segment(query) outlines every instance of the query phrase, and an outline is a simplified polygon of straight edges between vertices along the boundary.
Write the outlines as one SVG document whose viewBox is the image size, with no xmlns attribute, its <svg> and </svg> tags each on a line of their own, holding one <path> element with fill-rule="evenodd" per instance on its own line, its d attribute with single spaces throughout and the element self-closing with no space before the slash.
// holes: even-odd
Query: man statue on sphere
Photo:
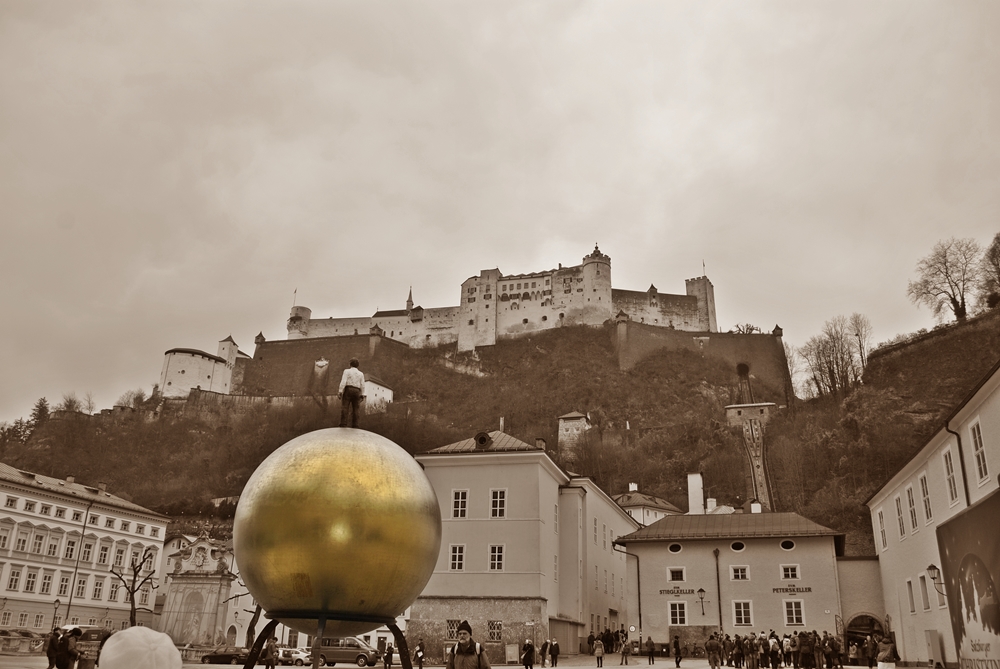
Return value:
<svg viewBox="0 0 1000 669">
<path fill-rule="evenodd" d="M 365 381 L 364 374 L 358 369 L 359 361 L 355 358 L 351 358 L 348 368 L 344 370 L 337 397 L 341 400 L 341 414 L 340 427 L 347 427 L 347 419 L 349 408 L 352 412 L 352 420 L 351 427 L 357 428 L 361 401 L 365 398 Z"/>
</svg>

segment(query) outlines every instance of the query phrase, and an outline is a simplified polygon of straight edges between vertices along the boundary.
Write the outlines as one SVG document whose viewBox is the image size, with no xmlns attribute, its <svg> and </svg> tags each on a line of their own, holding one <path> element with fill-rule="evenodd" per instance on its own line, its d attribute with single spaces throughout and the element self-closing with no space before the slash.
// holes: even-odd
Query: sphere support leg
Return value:
<svg viewBox="0 0 1000 669">
<path fill-rule="evenodd" d="M 318 669 L 321 667 L 320 652 L 322 645 L 322 639 L 325 631 L 326 621 L 326 616 L 320 615 L 318 619 L 318 628 L 316 637 L 314 638 L 312 651 L 313 659 L 313 669 Z"/>
<path fill-rule="evenodd" d="M 254 669 L 261 652 L 268 639 L 272 636 L 278 624 L 278 620 L 271 620 L 264 628 L 258 636 L 250 650 L 247 661 L 244 666 L 244 669 Z"/>
<path fill-rule="evenodd" d="M 402 669 L 412 669 L 412 665 L 406 639 L 402 632 L 395 623 L 395 621 L 387 626 L 393 634 L 398 652 Z"/>
</svg>

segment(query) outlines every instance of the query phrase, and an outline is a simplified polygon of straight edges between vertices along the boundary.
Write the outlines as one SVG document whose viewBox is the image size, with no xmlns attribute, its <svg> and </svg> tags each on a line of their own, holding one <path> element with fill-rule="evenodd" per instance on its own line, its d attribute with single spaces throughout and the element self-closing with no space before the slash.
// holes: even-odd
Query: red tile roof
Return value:
<svg viewBox="0 0 1000 669">
<path fill-rule="evenodd" d="M 779 513 L 743 513 L 720 515 L 709 514 L 701 515 L 669 515 L 644 528 L 618 539 L 618 543 L 675 540 L 680 539 L 789 537 L 794 536 L 840 536 L 838 532 L 818 524 L 796 513 L 783 512 Z"/>
</svg>

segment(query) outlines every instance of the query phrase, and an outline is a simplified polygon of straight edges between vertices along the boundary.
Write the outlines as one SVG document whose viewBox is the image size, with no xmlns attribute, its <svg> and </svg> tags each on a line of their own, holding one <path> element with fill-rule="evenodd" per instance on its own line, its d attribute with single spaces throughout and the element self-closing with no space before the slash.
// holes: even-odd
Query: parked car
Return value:
<svg viewBox="0 0 1000 669">
<path fill-rule="evenodd" d="M 373 667 L 381 657 L 381 652 L 357 637 L 347 637 L 345 638 L 323 638 L 320 654 L 321 664 L 334 667 L 338 662 L 355 664 L 359 667 Z M 306 665 L 312 662 L 311 652 L 305 661 Z"/>
<path fill-rule="evenodd" d="M 249 649 L 241 647 L 221 646 L 201 657 L 201 664 L 225 664 L 240 665 L 245 664 L 249 656 Z"/>
<path fill-rule="evenodd" d="M 282 665 L 304 666 L 307 662 L 311 662 L 310 648 L 285 648 L 280 650 L 278 662 Z"/>
</svg>

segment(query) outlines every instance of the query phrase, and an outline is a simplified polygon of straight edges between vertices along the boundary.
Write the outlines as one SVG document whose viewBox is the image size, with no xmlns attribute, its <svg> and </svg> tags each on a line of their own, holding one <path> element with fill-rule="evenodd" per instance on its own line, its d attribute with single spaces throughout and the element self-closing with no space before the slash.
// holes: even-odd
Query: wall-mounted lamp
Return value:
<svg viewBox="0 0 1000 669">
<path fill-rule="evenodd" d="M 704 601 L 706 592 L 703 588 L 699 588 L 697 592 L 701 605 L 702 615 L 704 615 Z"/>
<path fill-rule="evenodd" d="M 932 563 L 926 567 L 926 571 L 932 582 L 936 591 L 941 595 L 945 595 L 945 592 L 939 587 L 941 572 L 939 568 Z"/>
</svg>

